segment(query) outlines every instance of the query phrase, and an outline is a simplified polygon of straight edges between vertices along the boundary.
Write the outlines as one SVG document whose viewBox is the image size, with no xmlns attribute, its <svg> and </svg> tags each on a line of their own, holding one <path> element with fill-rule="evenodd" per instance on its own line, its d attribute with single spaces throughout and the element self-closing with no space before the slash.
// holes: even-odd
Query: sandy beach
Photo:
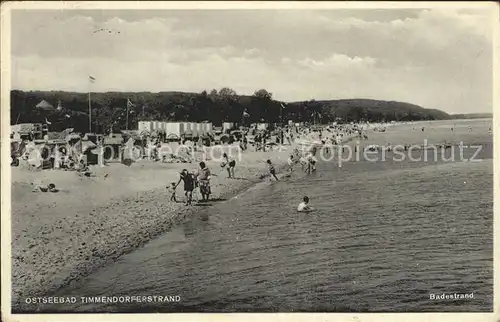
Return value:
<svg viewBox="0 0 500 322">
<path fill-rule="evenodd" d="M 119 163 L 93 167 L 94 177 L 82 177 L 71 171 L 52 170 L 32 171 L 22 167 L 12 169 L 12 272 L 13 304 L 27 296 L 38 296 L 49 294 L 59 288 L 86 275 L 96 268 L 142 245 L 167 230 L 176 220 L 197 209 L 197 204 L 187 208 L 182 202 L 174 203 L 170 201 L 170 195 L 166 188 L 172 182 L 177 182 L 179 173 L 184 168 L 195 170 L 199 164 L 166 163 L 141 160 L 128 167 Z M 279 151 L 259 152 L 244 152 L 236 167 L 235 179 L 228 179 L 226 171 L 220 167 L 220 162 L 214 160 L 206 162 L 213 174 L 211 182 L 214 203 L 241 191 L 253 184 L 269 178 L 262 178 L 267 172 L 263 159 L 271 159 L 276 166 L 279 174 L 283 174 L 282 168 L 293 147 Z M 44 184 L 53 183 L 60 189 L 57 193 L 33 192 L 34 184 Z M 178 202 L 184 198 L 181 184 L 177 189 Z"/>
</svg>

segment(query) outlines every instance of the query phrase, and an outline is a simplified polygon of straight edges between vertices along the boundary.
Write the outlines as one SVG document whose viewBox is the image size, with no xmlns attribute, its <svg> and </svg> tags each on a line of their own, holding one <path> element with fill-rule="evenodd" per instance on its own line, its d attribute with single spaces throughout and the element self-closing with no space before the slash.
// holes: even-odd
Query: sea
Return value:
<svg viewBox="0 0 500 322">
<path fill-rule="evenodd" d="M 360 148 L 369 144 L 416 146 L 449 143 L 454 147 L 444 150 L 415 148 L 404 157 L 388 151 L 384 160 L 374 152 L 366 158 L 347 158 L 349 151 L 344 151 L 342 163 L 337 155 L 331 160 L 319 160 L 315 174 L 306 174 L 297 167 L 291 177 L 278 182 L 264 181 L 229 199 L 209 207 L 201 207 L 196 214 L 185 219 L 163 235 L 115 262 L 99 269 L 77 283 L 59 290 L 54 296 L 78 297 L 77 303 L 45 306 L 42 311 L 84 313 L 165 312 L 493 312 L 493 136 L 489 130 L 492 126 L 492 119 L 474 120 L 428 121 L 388 127 L 386 132 L 368 133 L 368 140 L 359 142 Z M 171 302 L 113 303 L 90 303 L 79 298 L 100 296 L 170 296 L 179 299 Z M 315 211 L 301 214 L 295 210 L 304 196 L 308 196 Z M 432 294 L 468 294 L 472 299 L 432 299 Z"/>
</svg>

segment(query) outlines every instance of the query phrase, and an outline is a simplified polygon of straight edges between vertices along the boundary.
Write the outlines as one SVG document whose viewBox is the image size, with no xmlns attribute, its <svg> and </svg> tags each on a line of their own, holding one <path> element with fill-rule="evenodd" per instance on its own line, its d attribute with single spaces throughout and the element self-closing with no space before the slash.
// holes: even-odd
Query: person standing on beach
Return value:
<svg viewBox="0 0 500 322">
<path fill-rule="evenodd" d="M 195 186 L 193 174 L 189 173 L 187 169 L 183 169 L 180 174 L 180 178 L 176 185 L 175 186 L 174 190 L 175 190 L 182 180 L 184 183 L 184 188 L 186 199 L 186 201 L 185 205 L 191 205 L 192 199 L 192 194 Z"/>
<path fill-rule="evenodd" d="M 290 155 L 288 159 L 287 158 L 288 170 L 288 171 L 290 175 L 293 171 L 293 166 L 295 163 L 294 159 L 294 155 Z"/>
<path fill-rule="evenodd" d="M 267 159 L 269 160 L 266 161 L 270 175 L 274 177 L 277 180 L 275 181 L 279 181 L 279 180 L 276 175 L 276 171 L 274 166 L 271 161 L 271 160 Z"/>
<path fill-rule="evenodd" d="M 254 140 L 255 152 L 259 151 L 261 147 L 260 148 L 261 138 L 260 134 L 256 134 L 254 137 Z"/>
<path fill-rule="evenodd" d="M 197 141 L 198 147 L 200 150 L 203 149 L 203 139 L 201 135 L 198 137 L 198 143 Z"/>
<path fill-rule="evenodd" d="M 240 147 L 242 151 L 245 151 L 247 148 L 248 141 L 246 137 L 246 135 L 245 133 L 240 143 Z"/>
<path fill-rule="evenodd" d="M 198 179 L 200 190 L 200 192 L 202 196 L 202 201 L 208 201 L 211 193 L 211 189 L 210 182 L 211 173 L 209 169 L 206 165 L 203 161 L 199 163 L 200 167 L 200 171 L 199 174 Z"/>
<path fill-rule="evenodd" d="M 236 161 L 233 159 L 231 157 L 231 160 L 225 152 L 223 155 L 224 160 L 221 165 L 227 169 L 228 173 L 228 178 L 235 178 L 234 173 Z"/>
</svg>

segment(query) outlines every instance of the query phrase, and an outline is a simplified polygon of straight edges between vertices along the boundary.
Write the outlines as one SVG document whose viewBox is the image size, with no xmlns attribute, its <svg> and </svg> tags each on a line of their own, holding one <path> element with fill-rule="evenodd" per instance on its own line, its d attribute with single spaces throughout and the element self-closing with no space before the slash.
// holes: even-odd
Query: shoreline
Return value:
<svg viewBox="0 0 500 322">
<path fill-rule="evenodd" d="M 70 205 L 66 210 L 75 209 L 61 216 L 48 217 L 60 207 L 54 202 L 37 203 L 32 207 L 18 205 L 13 193 L 12 226 L 13 235 L 12 264 L 12 310 L 22 312 L 25 297 L 54 295 L 62 288 L 77 284 L 95 270 L 117 260 L 122 256 L 137 249 L 170 230 L 173 225 L 198 211 L 197 206 L 186 207 L 183 203 L 174 203 L 169 200 L 169 194 L 165 188 L 171 179 L 177 179 L 179 168 L 192 167 L 196 164 L 177 164 L 166 170 L 167 174 L 161 184 L 151 189 L 146 189 L 114 196 L 87 207 L 74 208 Z M 223 202 L 270 178 L 259 155 L 272 158 L 280 178 L 284 176 L 283 171 L 286 167 L 286 156 L 290 151 L 247 152 L 236 169 L 236 180 L 228 179 L 224 169 L 218 173 L 216 160 L 206 162 L 213 172 L 211 201 L 205 207 L 210 207 L 213 202 Z M 37 211 L 43 219 L 33 225 L 27 222 L 25 217 L 35 217 L 31 211 Z M 60 194 L 34 193 L 38 197 L 46 197 L 50 199 L 65 198 Z M 103 171 L 110 172 L 107 166 L 96 170 L 100 176 Z M 13 180 L 13 184 L 22 185 L 25 191 L 27 183 Z M 152 176 L 159 177 L 158 169 L 152 169 Z M 85 211 L 93 207 L 89 214 L 92 218 L 85 218 Z M 70 172 L 61 172 L 66 176 L 77 175 Z M 139 162 L 128 169 L 140 166 L 146 167 Z M 118 165 L 114 167 L 124 171 L 125 166 Z M 47 171 L 46 176 L 58 173 Z M 40 207 L 44 210 L 45 214 L 40 214 Z M 24 218 L 14 221 L 15 216 Z M 178 189 L 178 198 L 183 198 Z M 48 242 L 55 239 L 53 244 Z M 24 239 L 24 243 L 18 243 Z"/>
<path fill-rule="evenodd" d="M 55 183 L 59 187 L 64 188 L 64 181 L 76 183 L 75 189 L 86 191 L 84 195 L 69 200 L 67 205 L 55 203 L 65 199 L 63 188 L 60 193 L 28 193 L 27 205 L 22 206 L 22 200 L 17 199 L 15 185 L 23 184 L 13 175 L 12 232 L 12 290 L 12 309 L 23 314 L 24 300 L 26 296 L 56 295 L 62 288 L 76 286 L 95 270 L 117 260 L 122 256 L 137 249 L 170 230 L 172 226 L 185 218 L 198 212 L 198 206 L 186 207 L 181 203 L 175 204 L 169 201 L 170 194 L 164 188 L 173 180 L 177 181 L 179 171 L 183 168 L 193 169 L 198 163 L 165 164 L 146 161 L 134 163 L 130 168 L 120 164 L 96 169 L 100 177 L 105 171 L 110 174 L 107 182 L 101 178 L 76 180 L 76 173 L 61 171 L 31 172 L 32 177 L 48 176 L 52 173 L 70 177 Z M 239 180 L 226 179 L 226 172 L 216 160 L 206 161 L 212 172 L 212 196 L 213 202 L 223 202 L 233 197 L 266 180 L 270 180 L 263 159 L 271 158 L 281 180 L 285 174 L 286 160 L 292 149 L 299 146 L 294 144 L 282 150 L 273 150 L 266 152 L 245 151 L 242 159 L 237 161 L 236 176 Z M 35 217 L 29 211 L 40 210 L 40 199 L 34 201 L 32 196 L 52 199 L 53 203 L 43 202 L 41 206 L 42 211 L 35 220 L 29 217 Z M 370 144 L 387 135 L 369 130 L 370 139 L 362 143 Z M 89 207 L 83 207 L 81 198 L 98 198 L 97 202 Z M 29 230 L 29 236 L 15 236 L 21 231 Z M 351 146 L 357 142 L 353 139 L 343 144 Z M 55 226 L 56 230 L 48 230 L 46 224 Z M 39 243 L 31 248 L 29 241 Z M 36 312 L 31 305 L 31 309 L 24 312 Z M 12 169 L 13 173 L 23 169 Z M 114 192 L 115 188 L 122 191 Z M 206 206 L 210 208 L 211 201 Z M 24 175 L 31 173 L 25 171 Z"/>
<path fill-rule="evenodd" d="M 69 206 L 60 210 L 60 204 L 41 202 L 45 217 L 34 227 L 27 227 L 25 222 L 15 225 L 16 217 L 34 216 L 27 212 L 38 210 L 39 203 L 29 204 L 27 209 L 19 209 L 19 201 L 13 197 L 12 222 L 13 222 L 12 283 L 12 309 L 22 312 L 24 298 L 28 296 L 44 296 L 57 294 L 60 289 L 76 285 L 95 270 L 117 260 L 122 256 L 137 249 L 170 230 L 173 225 L 198 211 L 197 206 L 203 206 L 203 203 L 189 207 L 169 201 L 170 196 L 165 188 L 170 182 L 178 180 L 178 173 L 183 168 L 190 169 L 197 166 L 197 162 L 193 163 L 164 164 L 160 162 L 140 161 L 129 167 L 119 164 L 110 165 L 95 169 L 98 178 L 94 180 L 81 179 L 74 188 L 83 190 L 102 189 L 83 197 L 98 201 L 89 207 L 79 207 L 82 200 L 69 200 Z M 293 148 L 300 148 L 297 139 L 293 144 L 281 150 L 272 150 L 265 152 L 246 151 L 237 163 L 235 176 L 241 180 L 227 180 L 225 170 L 219 168 L 219 161 L 211 160 L 206 162 L 212 172 L 212 202 L 223 202 L 270 178 L 263 160 L 268 158 L 272 159 L 280 179 L 285 175 L 286 161 Z M 117 182 L 108 183 L 100 177 L 104 172 L 111 173 L 108 179 L 114 179 L 126 172 L 130 177 Z M 74 176 L 70 180 L 73 184 L 75 174 L 71 172 L 49 170 L 36 173 Z M 60 200 L 60 194 L 37 193 L 34 195 Z M 342 144 L 352 146 L 357 141 L 352 137 Z M 61 215 L 57 218 L 45 218 L 52 215 L 51 209 Z M 19 230 L 29 231 L 28 236 L 19 236 Z M 112 193 L 116 188 L 125 190 L 116 194 Z M 178 187 L 178 198 L 183 198 Z M 369 129 L 370 136 L 375 133 L 373 129 Z M 304 139 L 313 143 L 314 138 Z M 55 182 L 58 188 L 65 186 Z M 85 219 L 86 213 L 92 218 Z M 33 246 L 33 242 L 43 244 Z M 204 206 L 210 207 L 211 201 Z M 219 153 L 224 152 L 219 148 Z"/>
</svg>

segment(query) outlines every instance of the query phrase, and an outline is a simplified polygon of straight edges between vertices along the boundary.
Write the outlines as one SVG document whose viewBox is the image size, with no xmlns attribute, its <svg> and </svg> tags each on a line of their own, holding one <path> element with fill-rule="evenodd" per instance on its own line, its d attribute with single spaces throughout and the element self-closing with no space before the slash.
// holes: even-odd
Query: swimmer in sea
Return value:
<svg viewBox="0 0 500 322">
<path fill-rule="evenodd" d="M 303 197 L 303 202 L 300 203 L 297 209 L 298 212 L 306 212 L 314 210 L 315 209 L 311 207 L 307 204 L 309 203 L 309 198 L 306 196 Z"/>
<path fill-rule="evenodd" d="M 299 161 L 300 162 L 302 171 L 306 171 L 306 166 L 308 163 L 306 158 L 305 157 L 301 157 Z"/>
<path fill-rule="evenodd" d="M 316 161 L 314 159 L 312 154 L 311 153 L 309 154 L 308 155 L 306 159 L 307 161 L 307 168 L 306 172 L 308 173 L 315 172 L 316 170 L 316 165 L 315 167 Z"/>
</svg>

